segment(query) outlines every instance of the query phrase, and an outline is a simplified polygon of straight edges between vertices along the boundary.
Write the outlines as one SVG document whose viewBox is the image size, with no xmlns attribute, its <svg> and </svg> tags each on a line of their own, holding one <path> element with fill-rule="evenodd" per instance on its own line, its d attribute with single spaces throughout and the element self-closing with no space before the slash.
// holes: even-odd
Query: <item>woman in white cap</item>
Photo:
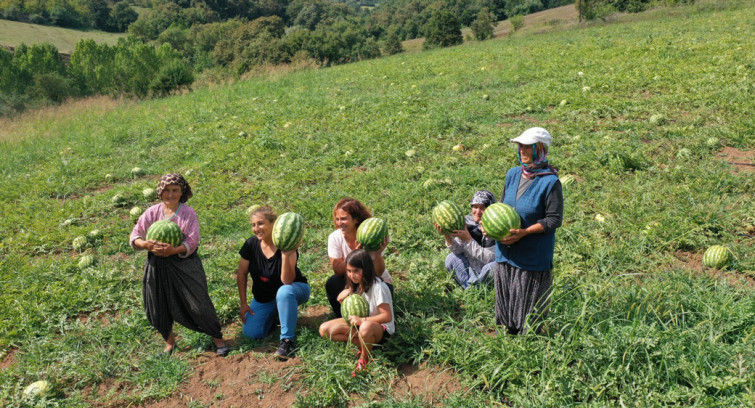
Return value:
<svg viewBox="0 0 755 408">
<path fill-rule="evenodd" d="M 495 196 L 490 191 L 480 190 L 475 193 L 471 201 L 471 213 L 465 216 L 465 228 L 444 235 L 446 245 L 452 252 L 445 258 L 445 266 L 448 272 L 453 273 L 456 281 L 463 289 L 483 283 L 490 283 L 492 280 L 490 272 L 495 265 L 495 241 L 482 234 L 480 223 L 482 215 L 487 207 L 496 202 Z M 441 229 L 436 223 L 435 228 L 442 233 Z"/>
<path fill-rule="evenodd" d="M 517 144 L 520 165 L 509 170 L 506 175 L 504 188 L 500 201 L 513 207 L 521 217 L 521 228 L 510 230 L 511 234 L 496 243 L 494 282 L 496 294 L 496 324 L 505 326 L 509 334 L 525 334 L 529 327 L 537 328 L 547 313 L 551 291 L 553 260 L 556 228 L 560 227 L 563 219 L 563 196 L 557 169 L 548 163 L 548 149 L 552 141 L 551 135 L 544 128 L 536 127 L 528 129 L 510 142 Z"/>
</svg>

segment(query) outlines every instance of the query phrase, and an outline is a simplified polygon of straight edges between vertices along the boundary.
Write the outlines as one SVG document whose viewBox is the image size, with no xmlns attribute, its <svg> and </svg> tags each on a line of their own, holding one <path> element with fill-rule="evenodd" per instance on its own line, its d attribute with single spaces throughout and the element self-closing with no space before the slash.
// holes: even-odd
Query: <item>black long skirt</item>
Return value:
<svg viewBox="0 0 755 408">
<path fill-rule="evenodd" d="M 537 329 L 542 320 L 547 316 L 550 300 L 552 281 L 552 269 L 544 271 L 529 271 L 514 267 L 506 263 L 497 263 L 495 268 L 494 281 L 496 296 L 496 324 L 507 328 L 509 334 L 525 334 L 529 328 Z"/>
<path fill-rule="evenodd" d="M 143 300 L 147 318 L 151 325 L 156 328 L 166 341 L 172 331 L 173 323 L 176 322 L 192 330 L 204 333 L 216 338 L 222 338 L 221 326 L 213 304 L 209 296 L 205 272 L 202 265 L 200 257 L 195 252 L 186 258 L 181 258 L 176 255 L 168 257 L 160 257 L 148 252 L 148 258 L 145 264 L 145 274 L 143 280 Z"/>
</svg>

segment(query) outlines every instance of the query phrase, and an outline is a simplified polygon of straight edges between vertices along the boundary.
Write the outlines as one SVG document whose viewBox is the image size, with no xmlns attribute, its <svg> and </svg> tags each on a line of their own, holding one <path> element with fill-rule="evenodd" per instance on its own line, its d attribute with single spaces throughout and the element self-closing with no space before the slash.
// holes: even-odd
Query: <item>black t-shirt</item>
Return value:
<svg viewBox="0 0 755 408">
<path fill-rule="evenodd" d="M 283 284 L 281 280 L 282 257 L 282 253 L 279 248 L 271 258 L 266 258 L 261 248 L 260 241 L 256 236 L 251 236 L 243 245 L 239 252 L 240 256 L 244 259 L 249 261 L 249 273 L 252 278 L 252 293 L 254 298 L 259 302 L 264 303 L 272 301 L 275 299 L 277 291 Z M 298 250 L 297 253 L 297 265 L 295 269 L 295 282 L 300 282 L 307 283 L 307 279 L 302 275 L 301 271 L 298 267 Z"/>
</svg>

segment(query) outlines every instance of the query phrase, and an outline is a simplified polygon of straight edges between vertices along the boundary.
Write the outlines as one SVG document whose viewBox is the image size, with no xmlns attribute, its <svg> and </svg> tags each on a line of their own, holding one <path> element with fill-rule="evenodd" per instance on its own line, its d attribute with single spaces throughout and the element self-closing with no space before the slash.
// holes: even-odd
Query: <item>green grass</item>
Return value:
<svg viewBox="0 0 755 408">
<path fill-rule="evenodd" d="M 99 43 L 115 44 L 118 38 L 125 36 L 125 34 L 115 33 L 110 33 L 93 30 L 85 31 L 52 26 L 39 25 L 7 20 L 0 19 L 0 45 L 16 47 L 22 43 L 28 45 L 45 42 L 51 43 L 56 46 L 59 52 L 71 54 L 74 51 L 76 43 L 82 39 L 93 39 Z"/>
<path fill-rule="evenodd" d="M 400 400 L 388 387 L 401 363 L 427 363 L 455 369 L 468 391 L 444 400 L 446 406 L 487 406 L 505 403 L 517 406 L 752 406 L 755 387 L 755 295 L 743 276 L 755 274 L 751 239 L 745 228 L 755 223 L 752 172 L 735 172 L 705 141 L 714 136 L 727 145 L 752 151 L 753 143 L 753 5 L 745 2 L 684 7 L 644 21 L 588 27 L 536 36 L 520 36 L 318 70 L 271 76 L 94 113 L 70 111 L 58 118 L 33 119 L 12 127 L 0 150 L 0 317 L 0 349 L 13 352 L 16 364 L 0 371 L 0 402 L 5 406 L 25 406 L 19 392 L 34 379 L 49 379 L 57 385 L 59 397 L 45 403 L 85 406 L 98 400 L 90 388 L 116 381 L 123 385 L 116 398 L 124 405 L 169 396 L 190 372 L 195 352 L 181 353 L 167 364 L 151 358 L 162 342 L 144 319 L 141 304 L 142 253 L 132 253 L 126 240 L 132 227 L 127 210 L 133 205 L 148 206 L 140 192 L 170 170 L 183 172 L 196 192 L 189 204 L 198 211 L 204 239 L 200 248 L 213 300 L 224 323 L 236 320 L 238 304 L 234 278 L 238 248 L 250 232 L 244 209 L 257 202 L 301 213 L 307 222 L 300 266 L 313 284 L 311 304 L 326 305 L 323 284 L 328 275 L 326 247 L 332 207 L 340 196 L 357 196 L 389 224 L 392 241 L 386 261 L 396 280 L 397 330 L 366 376 L 349 377 L 354 362 L 341 345 L 322 341 L 312 328 L 299 329 L 302 382 L 295 385 L 299 406 L 347 406 L 355 395 L 391 406 L 428 406 L 420 400 Z M 442 198 L 465 204 L 477 188 L 501 192 L 505 170 L 515 165 L 515 152 L 507 141 L 528 127 L 543 125 L 554 135 L 552 163 L 579 179 L 565 188 L 565 221 L 557 236 L 552 305 L 546 334 L 517 337 L 495 336 L 492 290 L 447 291 L 450 280 L 442 267 L 446 250 L 430 221 L 430 208 Z M 676 259 L 678 250 L 699 256 L 712 244 L 726 244 L 737 257 L 729 272 L 743 283 L 730 285 Z M 80 272 L 71 241 L 95 228 L 105 231 L 105 241 L 95 249 L 98 265 Z M 181 344 L 193 350 L 211 347 L 211 339 L 180 328 Z M 603 153 L 621 153 L 637 161 L 634 172 L 601 162 Z M 114 194 L 126 195 L 126 207 L 112 207 Z M 149 173 L 135 180 L 129 173 L 137 165 Z M 650 123 L 651 115 L 664 115 L 665 124 Z M 460 153 L 450 149 L 461 142 L 467 149 Z M 255 342 L 242 344 L 241 353 L 252 349 Z"/>
</svg>

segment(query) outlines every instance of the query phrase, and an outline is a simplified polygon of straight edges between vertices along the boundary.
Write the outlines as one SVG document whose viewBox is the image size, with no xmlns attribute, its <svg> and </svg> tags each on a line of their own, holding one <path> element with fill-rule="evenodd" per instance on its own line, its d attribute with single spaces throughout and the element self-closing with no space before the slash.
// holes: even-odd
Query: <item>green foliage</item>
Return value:
<svg viewBox="0 0 755 408">
<path fill-rule="evenodd" d="M 191 68 L 183 61 L 176 59 L 162 66 L 156 76 L 149 85 L 149 89 L 152 94 L 159 96 L 165 96 L 171 91 L 190 86 L 194 82 L 194 77 Z"/>
<path fill-rule="evenodd" d="M 392 29 L 389 33 L 386 38 L 384 45 L 384 50 L 385 54 L 389 55 L 393 55 L 405 52 L 400 38 L 396 29 Z"/>
<path fill-rule="evenodd" d="M 515 15 L 511 17 L 510 17 L 509 21 L 510 21 L 513 31 L 517 31 L 523 27 L 524 23 L 525 16 L 523 15 Z"/>
<path fill-rule="evenodd" d="M 118 1 L 113 6 L 108 23 L 108 29 L 117 32 L 125 32 L 132 23 L 138 19 L 138 15 L 134 9 L 125 1 Z"/>
<path fill-rule="evenodd" d="M 477 16 L 477 17 L 470 27 L 476 39 L 480 41 L 488 39 L 493 37 L 494 28 L 495 24 L 494 17 L 490 12 L 488 8 L 484 7 L 480 11 Z"/>
<path fill-rule="evenodd" d="M 432 16 L 424 28 L 426 40 L 423 48 L 428 49 L 439 47 L 446 47 L 461 44 L 463 40 L 461 32 L 461 26 L 458 20 L 454 14 L 447 10 L 437 10 Z"/>
</svg>

